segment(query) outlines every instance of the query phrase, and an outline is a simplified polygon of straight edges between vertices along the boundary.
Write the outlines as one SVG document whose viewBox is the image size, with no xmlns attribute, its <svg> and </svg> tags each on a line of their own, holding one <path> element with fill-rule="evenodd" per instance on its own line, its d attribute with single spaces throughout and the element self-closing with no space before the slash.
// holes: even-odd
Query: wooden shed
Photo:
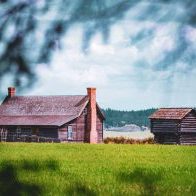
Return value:
<svg viewBox="0 0 196 196">
<path fill-rule="evenodd" d="M 191 108 L 163 108 L 159 109 L 149 117 L 149 118 L 151 122 L 151 131 L 154 135 L 155 141 L 156 143 L 165 144 L 196 144 L 196 113 L 195 109 Z"/>
</svg>

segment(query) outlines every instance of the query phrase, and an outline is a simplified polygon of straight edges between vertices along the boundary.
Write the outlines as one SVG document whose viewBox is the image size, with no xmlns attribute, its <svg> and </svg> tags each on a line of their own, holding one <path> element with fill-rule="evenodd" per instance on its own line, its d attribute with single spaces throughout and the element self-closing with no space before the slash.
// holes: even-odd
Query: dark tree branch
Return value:
<svg viewBox="0 0 196 196">
<path fill-rule="evenodd" d="M 28 80 L 27 85 L 32 84 L 35 75 L 33 67 L 39 63 L 49 63 L 54 52 L 59 46 L 63 37 L 70 28 L 75 24 L 79 23 L 83 25 L 84 29 L 82 48 L 84 52 L 86 52 L 94 35 L 99 31 L 103 36 L 104 42 L 107 42 L 110 35 L 111 26 L 115 23 L 124 18 L 128 11 L 133 11 L 144 1 L 128 0 L 115 0 L 111 1 L 99 0 L 73 0 L 59 1 L 58 7 L 55 0 L 47 1 L 43 1 L 43 5 L 39 5 L 39 1 L 33 0 L 16 2 L 12 0 L 0 0 L 0 47 L 2 46 L 3 50 L 0 49 L 0 77 L 10 72 L 13 76 L 14 80 L 19 87 L 24 87 L 20 78 L 22 74 Z M 145 2 L 146 9 L 131 18 L 137 21 L 145 21 L 147 20 L 155 22 L 164 23 L 172 21 L 178 22 L 181 26 L 188 25 L 195 27 L 196 23 L 196 0 L 180 0 L 177 2 L 174 0 L 154 0 Z M 171 60 L 169 64 L 166 60 L 159 65 L 155 65 L 156 69 L 164 67 L 166 70 L 170 63 L 176 62 L 187 50 L 187 43 L 183 35 L 181 35 L 181 28 L 179 28 L 178 35 L 183 42 L 174 51 L 169 53 L 166 58 Z M 43 20 L 37 20 L 49 12 L 52 6 L 56 6 L 56 12 L 60 17 L 47 22 L 45 30 L 39 29 L 45 35 L 43 40 L 37 42 L 36 33 L 40 27 Z M 160 16 L 161 6 L 174 6 L 180 5 L 186 11 L 186 15 L 181 15 L 185 18 L 170 17 L 166 8 L 164 14 Z M 139 32 L 135 39 L 138 43 L 142 40 L 147 38 L 150 42 L 149 34 L 142 34 Z M 189 51 L 190 55 L 185 58 L 195 58 Z M 10 28 L 15 29 L 11 32 Z M 35 53 L 39 53 L 39 55 L 34 55 Z M 151 33 L 153 34 L 153 29 Z"/>
</svg>

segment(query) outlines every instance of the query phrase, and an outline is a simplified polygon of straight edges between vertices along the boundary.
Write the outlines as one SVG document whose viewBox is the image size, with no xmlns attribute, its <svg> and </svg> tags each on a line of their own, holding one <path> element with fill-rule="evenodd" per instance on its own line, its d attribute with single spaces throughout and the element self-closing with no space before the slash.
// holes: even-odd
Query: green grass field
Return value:
<svg viewBox="0 0 196 196">
<path fill-rule="evenodd" d="M 0 143 L 0 195 L 196 195 L 196 146 L 172 146 L 150 145 L 109 145 L 103 144 L 99 145 L 79 144 L 41 144 L 33 143 L 29 144 L 21 143 Z"/>
</svg>

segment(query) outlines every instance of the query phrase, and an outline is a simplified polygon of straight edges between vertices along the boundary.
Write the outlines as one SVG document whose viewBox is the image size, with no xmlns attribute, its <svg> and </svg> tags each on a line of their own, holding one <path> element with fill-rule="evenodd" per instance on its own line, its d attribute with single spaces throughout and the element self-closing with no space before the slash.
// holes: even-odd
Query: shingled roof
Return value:
<svg viewBox="0 0 196 196">
<path fill-rule="evenodd" d="M 89 100 L 88 96 L 80 95 L 76 95 L 72 96 L 16 96 L 9 98 L 8 96 L 0 106 L 0 125 L 46 125 L 61 126 L 66 123 L 78 117 L 86 106 Z"/>
<path fill-rule="evenodd" d="M 184 118 L 187 114 L 193 110 L 193 108 L 161 108 L 159 109 L 152 114 L 149 118 L 152 119 L 171 119 L 176 120 L 174 119 L 178 120 L 179 118 L 179 120 Z"/>
</svg>

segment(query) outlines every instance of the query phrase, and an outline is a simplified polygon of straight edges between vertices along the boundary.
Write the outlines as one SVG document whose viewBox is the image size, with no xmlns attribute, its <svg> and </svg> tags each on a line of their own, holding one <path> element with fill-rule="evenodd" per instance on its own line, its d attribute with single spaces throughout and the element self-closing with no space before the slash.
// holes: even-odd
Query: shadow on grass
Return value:
<svg viewBox="0 0 196 196">
<path fill-rule="evenodd" d="M 37 184 L 27 183 L 22 182 L 18 177 L 18 175 L 21 170 L 25 171 L 28 176 L 28 172 L 36 172 L 39 176 L 39 173 L 37 173 L 41 170 L 54 170 L 58 169 L 58 165 L 55 161 L 51 160 L 46 161 L 42 162 L 33 161 L 29 161 L 23 160 L 25 161 L 19 162 L 14 164 L 9 162 L 2 162 L 0 165 L 0 196 L 8 195 L 12 196 L 27 195 L 31 196 L 36 195 L 41 195 L 42 193 L 42 188 L 41 186 Z"/>
<path fill-rule="evenodd" d="M 93 190 L 92 190 L 85 185 L 82 184 L 78 182 L 79 183 L 76 183 L 65 191 L 65 195 L 69 195 L 80 196 L 95 196 L 98 194 Z"/>
<path fill-rule="evenodd" d="M 117 176 L 117 180 L 127 184 L 127 185 L 131 184 L 132 185 L 138 185 L 140 188 L 140 194 L 143 195 L 152 195 L 150 196 L 157 194 L 156 189 L 156 185 L 161 179 L 163 175 L 162 171 L 160 170 L 157 171 L 144 168 L 140 167 L 138 167 L 133 170 L 134 171 L 120 172 Z"/>
<path fill-rule="evenodd" d="M 24 160 L 21 164 L 21 169 L 37 172 L 42 170 L 45 169 L 52 171 L 54 171 L 59 168 L 59 166 L 57 162 L 53 160 L 48 160 L 40 162 L 36 161 L 38 160 L 27 161 L 29 160 Z"/>
</svg>

